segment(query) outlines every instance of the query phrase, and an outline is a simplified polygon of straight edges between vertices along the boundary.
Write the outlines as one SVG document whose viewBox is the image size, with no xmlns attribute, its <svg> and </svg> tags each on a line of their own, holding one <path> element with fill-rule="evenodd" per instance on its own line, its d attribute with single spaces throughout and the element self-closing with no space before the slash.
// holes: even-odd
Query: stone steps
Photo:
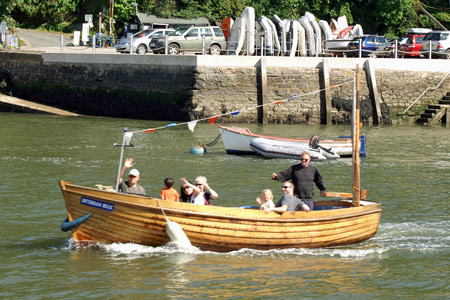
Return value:
<svg viewBox="0 0 450 300">
<path fill-rule="evenodd" d="M 428 106 L 421 115 L 416 121 L 417 124 L 426 125 L 434 124 L 440 121 L 444 123 L 446 119 L 446 110 L 447 112 L 449 105 L 450 107 L 450 92 L 447 92 L 446 96 L 445 96 L 440 100 L 438 104 L 429 104 Z"/>
</svg>

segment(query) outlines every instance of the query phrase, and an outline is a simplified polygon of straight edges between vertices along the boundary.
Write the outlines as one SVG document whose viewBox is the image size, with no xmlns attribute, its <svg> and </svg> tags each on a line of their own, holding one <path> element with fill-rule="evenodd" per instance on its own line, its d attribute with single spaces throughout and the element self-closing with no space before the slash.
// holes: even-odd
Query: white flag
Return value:
<svg viewBox="0 0 450 300">
<path fill-rule="evenodd" d="M 194 132 L 194 129 L 197 123 L 197 121 L 192 121 L 187 124 L 190 131 L 193 132 Z"/>
</svg>

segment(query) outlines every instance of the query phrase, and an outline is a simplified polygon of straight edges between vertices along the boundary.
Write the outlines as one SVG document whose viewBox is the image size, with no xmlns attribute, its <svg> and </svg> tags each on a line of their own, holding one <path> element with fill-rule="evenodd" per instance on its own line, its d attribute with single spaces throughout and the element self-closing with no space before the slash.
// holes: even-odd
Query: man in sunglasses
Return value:
<svg viewBox="0 0 450 300">
<path fill-rule="evenodd" d="M 306 211 L 310 211 L 310 207 L 301 200 L 293 195 L 293 184 L 288 181 L 283 183 L 282 189 L 283 195 L 274 208 L 264 208 L 265 213 L 272 211 L 279 212 L 277 213 L 282 213 L 286 211 L 297 211 L 301 210 Z"/>
<path fill-rule="evenodd" d="M 119 192 L 127 193 L 131 194 L 146 195 L 145 189 L 140 185 L 139 186 L 138 182 L 140 178 L 140 174 L 138 170 L 137 169 L 133 169 L 129 172 L 127 181 L 123 181 L 122 177 L 125 172 L 126 169 L 130 168 L 134 165 L 133 162 L 133 158 L 126 158 L 125 162 L 121 170 L 120 176 L 119 179 Z"/>
<path fill-rule="evenodd" d="M 285 170 L 281 172 L 275 173 L 272 174 L 272 179 L 277 180 L 281 182 L 291 180 L 294 186 L 294 195 L 299 198 L 308 205 L 312 211 L 314 206 L 313 202 L 314 194 L 313 192 L 314 188 L 314 184 L 317 186 L 321 193 L 322 198 L 326 196 L 326 189 L 323 182 L 323 179 L 316 167 L 309 164 L 311 157 L 309 153 L 305 151 L 301 155 L 301 162 L 298 164 L 292 166 Z"/>
</svg>

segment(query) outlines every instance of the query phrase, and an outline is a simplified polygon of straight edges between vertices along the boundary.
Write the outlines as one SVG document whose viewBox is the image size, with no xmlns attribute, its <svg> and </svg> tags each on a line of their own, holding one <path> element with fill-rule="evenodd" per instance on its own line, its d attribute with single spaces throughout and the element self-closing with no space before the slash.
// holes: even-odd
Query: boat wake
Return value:
<svg viewBox="0 0 450 300">
<path fill-rule="evenodd" d="M 339 247 L 307 249 L 309 248 L 300 248 L 263 250 L 243 249 L 236 251 L 222 253 L 222 252 L 203 251 L 196 247 L 192 246 L 188 248 L 180 248 L 175 243 L 170 242 L 163 246 L 157 247 L 148 246 L 132 243 L 116 243 L 108 244 L 96 243 L 79 245 L 71 237 L 63 247 L 66 250 L 78 250 L 85 249 L 105 251 L 114 258 L 119 259 L 132 259 L 147 256 L 173 254 L 216 255 L 220 256 L 255 257 L 291 258 L 297 256 L 336 257 L 360 259 L 368 259 L 383 256 L 390 251 L 395 250 L 422 251 L 422 252 L 446 250 L 450 242 L 450 236 L 448 230 L 450 227 L 450 221 L 441 221 L 439 222 L 421 222 L 389 223 L 381 224 L 378 232 L 375 237 L 365 242 Z"/>
</svg>

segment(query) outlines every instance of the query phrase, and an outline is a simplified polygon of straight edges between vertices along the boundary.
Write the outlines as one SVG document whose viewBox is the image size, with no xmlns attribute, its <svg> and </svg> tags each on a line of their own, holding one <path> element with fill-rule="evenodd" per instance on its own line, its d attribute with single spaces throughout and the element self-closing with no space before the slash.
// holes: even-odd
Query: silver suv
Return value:
<svg viewBox="0 0 450 300">
<path fill-rule="evenodd" d="M 139 54 L 144 54 L 151 51 L 151 46 L 150 44 L 156 40 L 164 37 L 175 30 L 171 28 L 165 29 L 149 29 L 138 32 L 129 37 L 120 39 L 115 46 L 117 52 L 126 53 L 130 53 L 130 51 L 132 49 L 132 52 Z M 132 48 L 130 49 L 131 44 L 132 42 Z"/>
<path fill-rule="evenodd" d="M 432 56 L 447 58 L 450 58 L 450 31 L 432 31 L 427 33 L 424 38 L 422 44 L 422 53 L 426 57 L 429 50 L 430 42 L 431 40 L 431 46 Z"/>
<path fill-rule="evenodd" d="M 226 39 L 220 27 L 214 26 L 194 26 L 188 27 L 179 28 L 175 31 L 167 36 L 168 54 L 178 54 L 186 52 L 201 53 L 203 52 L 203 36 L 204 38 L 204 51 L 212 55 L 220 55 L 223 50 L 226 49 Z M 156 43 L 156 48 L 152 49 L 156 53 L 165 53 L 166 39 L 159 39 Z"/>
</svg>

